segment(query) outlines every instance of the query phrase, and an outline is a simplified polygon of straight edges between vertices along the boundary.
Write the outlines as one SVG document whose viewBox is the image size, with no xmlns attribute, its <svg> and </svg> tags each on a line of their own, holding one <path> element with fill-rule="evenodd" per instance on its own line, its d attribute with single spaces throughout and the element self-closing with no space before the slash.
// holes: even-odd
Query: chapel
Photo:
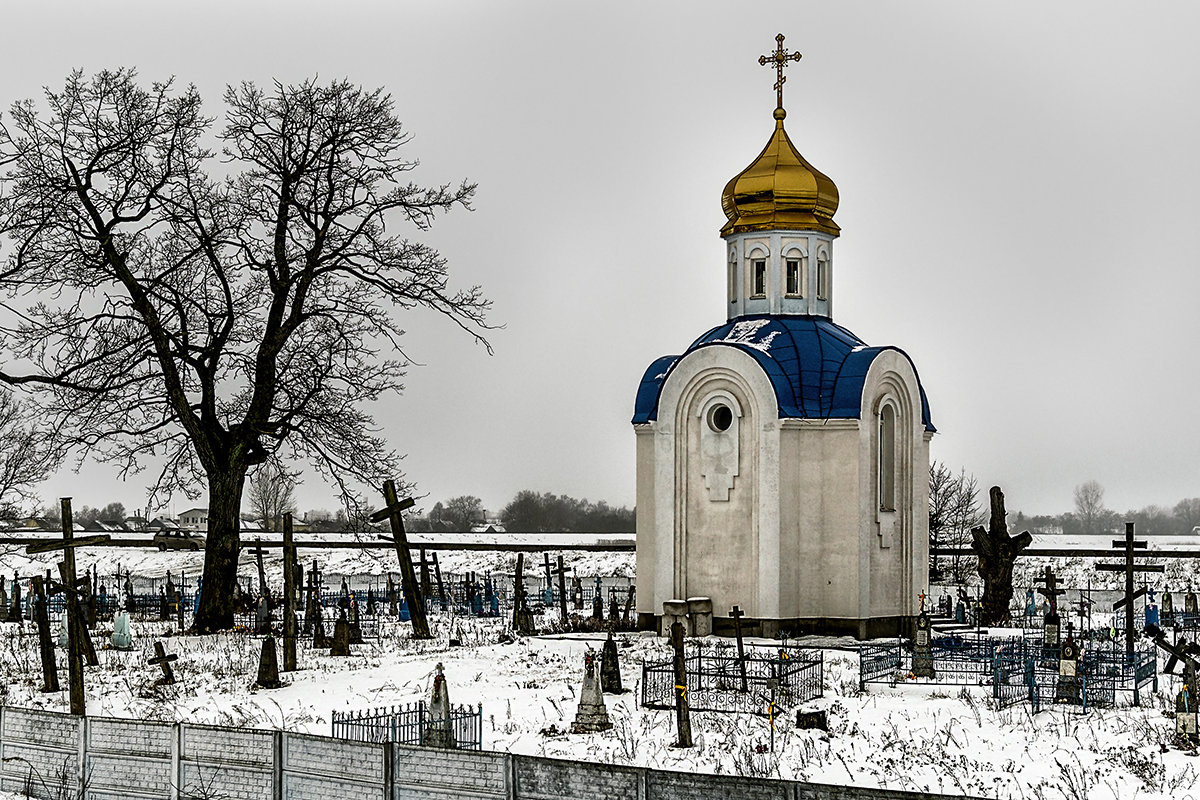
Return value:
<svg viewBox="0 0 1200 800">
<path fill-rule="evenodd" d="M 765 636 L 810 633 L 847 634 L 864 639 L 907 631 L 928 581 L 928 447 L 935 430 L 913 359 L 895 346 L 871 346 L 833 320 L 837 186 L 799 153 L 785 129 L 783 66 L 801 55 L 785 51 L 781 34 L 774 52 L 758 60 L 777 69 L 773 131 L 759 156 L 727 183 L 721 195 L 728 320 L 695 339 L 682 354 L 659 358 L 648 367 L 637 390 L 633 423 L 636 435 L 637 609 L 642 629 L 660 627 L 664 601 L 711 597 L 716 633 L 730 631 L 729 609 L 741 608 L 743 630 Z"/>
</svg>

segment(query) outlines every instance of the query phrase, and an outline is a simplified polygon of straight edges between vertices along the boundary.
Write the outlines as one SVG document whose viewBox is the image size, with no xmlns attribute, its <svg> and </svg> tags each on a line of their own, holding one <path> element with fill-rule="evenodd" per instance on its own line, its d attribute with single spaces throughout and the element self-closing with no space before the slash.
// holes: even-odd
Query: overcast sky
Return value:
<svg viewBox="0 0 1200 800">
<path fill-rule="evenodd" d="M 135 65 L 147 82 L 173 76 L 198 85 L 214 115 L 227 82 L 345 78 L 392 92 L 426 184 L 469 178 L 480 183 L 474 212 L 453 212 L 422 237 L 448 257 L 456 284 L 482 284 L 495 303 L 492 357 L 445 320 L 417 313 L 405 320 L 412 367 L 403 396 L 381 398 L 373 411 L 430 504 L 457 494 L 474 494 L 495 510 L 525 487 L 632 506 L 635 486 L 633 398 L 644 368 L 657 356 L 677 353 L 725 317 L 720 190 L 759 153 L 772 130 L 773 71 L 756 63 L 781 31 L 804 58 L 788 69 L 787 130 L 799 150 L 839 186 L 841 237 L 835 245 L 835 320 L 871 344 L 895 344 L 913 356 L 939 427 L 930 455 L 1005 489 L 1010 509 L 1044 514 L 1070 509 L 1075 485 L 1097 479 L 1117 511 L 1200 495 L 1200 268 L 1196 236 L 1200 211 L 1200 5 L 1179 3 L 1053 3 L 603 2 L 158 2 L 147 2 L 22 2 L 6 4 L 0 66 L 0 106 L 59 85 L 70 70 Z M 43 485 L 44 500 L 72 494 L 78 504 L 144 503 L 143 476 L 121 485 L 105 468 L 89 466 Z M 301 490 L 300 508 L 335 507 L 332 492 L 311 475 Z"/>
</svg>

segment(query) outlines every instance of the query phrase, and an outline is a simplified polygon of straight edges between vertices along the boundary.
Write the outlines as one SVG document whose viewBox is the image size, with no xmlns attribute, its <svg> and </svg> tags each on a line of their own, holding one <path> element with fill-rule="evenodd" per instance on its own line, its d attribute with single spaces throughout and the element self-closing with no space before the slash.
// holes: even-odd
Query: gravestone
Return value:
<svg viewBox="0 0 1200 800">
<path fill-rule="evenodd" d="M 1173 599 L 1170 592 L 1165 592 L 1162 599 L 1161 610 L 1161 617 L 1164 626 L 1174 626 L 1174 616 Z"/>
<path fill-rule="evenodd" d="M 355 594 L 353 592 L 350 597 L 349 606 L 349 644 L 363 644 L 363 639 L 359 608 Z"/>
<path fill-rule="evenodd" d="M 373 591 L 373 587 L 368 587 L 367 603 L 365 612 L 367 616 L 371 616 L 372 617 L 376 615 L 376 603 Z"/>
<path fill-rule="evenodd" d="M 1026 588 L 1026 596 L 1025 609 L 1024 613 L 1026 617 L 1035 617 L 1037 612 L 1036 609 L 1035 595 L 1032 588 Z"/>
<path fill-rule="evenodd" d="M 1151 625 L 1158 626 L 1160 622 L 1160 611 L 1156 601 L 1154 589 L 1148 589 L 1147 594 L 1148 601 L 1145 610 L 1145 626 Z"/>
<path fill-rule="evenodd" d="M 255 633 L 269 633 L 270 629 L 270 613 L 267 596 L 260 596 L 257 603 L 255 621 Z"/>
<path fill-rule="evenodd" d="M 396 618 L 398 615 L 396 587 L 390 572 L 387 577 L 386 590 L 388 601 L 388 613 L 391 618 Z M 428 598 L 427 573 L 427 568 L 422 567 L 422 593 Z M 424 560 L 422 553 L 422 561 Z"/>
<path fill-rule="evenodd" d="M 448 690 L 443 672 L 443 665 L 438 662 L 433 682 L 427 725 L 421 737 L 422 746 L 448 749 L 455 749 L 457 745 L 453 730 Z"/>
<path fill-rule="evenodd" d="M 119 611 L 114 616 L 114 628 L 111 640 L 113 648 L 122 651 L 127 651 L 132 649 L 132 639 L 129 613 L 126 611 Z"/>
<path fill-rule="evenodd" d="M 179 658 L 176 654 L 167 655 L 164 646 L 161 641 L 154 642 L 155 656 L 147 661 L 151 665 L 156 665 L 160 666 L 162 672 L 162 676 L 158 681 L 159 684 L 168 685 L 173 685 L 176 681 L 170 664 Z"/>
<path fill-rule="evenodd" d="M 1176 696 L 1175 711 L 1175 719 L 1176 725 L 1175 732 L 1178 739 L 1190 741 L 1195 741 L 1199 735 L 1197 725 L 1198 709 L 1200 709 L 1200 698 L 1194 690 L 1193 686 L 1185 682 Z"/>
<path fill-rule="evenodd" d="M 578 611 L 583 609 L 583 592 L 581 580 L 576 573 L 572 578 L 572 597 L 574 609 Z"/>
<path fill-rule="evenodd" d="M 697 637 L 708 636 L 712 634 L 713 620 L 713 609 L 711 597 L 692 597 L 687 599 L 687 613 L 690 621 L 691 635 Z"/>
<path fill-rule="evenodd" d="M 936 673 L 932 651 L 931 630 L 931 620 L 923 608 L 916 620 L 913 645 L 912 673 L 914 677 L 932 679 L 936 677 Z"/>
<path fill-rule="evenodd" d="M 1055 693 L 1055 702 L 1076 705 L 1081 705 L 1083 701 L 1081 694 L 1081 681 L 1078 671 L 1078 663 L 1080 655 L 1079 647 L 1074 640 L 1068 623 L 1068 638 L 1063 642 L 1059 655 L 1059 675 Z"/>
<path fill-rule="evenodd" d="M 621 694 L 625 691 L 622 685 L 618 654 L 611 626 L 602 650 L 600 678 L 602 692 L 617 694 Z"/>
<path fill-rule="evenodd" d="M 610 590 L 608 624 L 609 631 L 615 629 L 621 624 L 621 607 L 616 597 L 615 590 Z"/>
<path fill-rule="evenodd" d="M 1197 606 L 1197 597 L 1194 591 L 1189 591 L 1185 597 L 1184 607 L 1185 623 L 1194 626 L 1197 622 L 1198 611 Z"/>
<path fill-rule="evenodd" d="M 631 584 L 628 588 L 626 596 L 626 601 L 623 610 L 621 624 L 624 629 L 629 629 L 631 626 L 631 615 L 635 599 L 635 586 Z"/>
<path fill-rule="evenodd" d="M 9 621 L 23 623 L 23 618 L 21 598 L 21 587 L 18 576 L 15 573 L 12 584 L 12 601 L 8 615 Z"/>
<path fill-rule="evenodd" d="M 5 580 L 4 576 L 0 575 L 0 622 L 8 621 L 9 600 L 7 591 L 5 585 Z"/>
<path fill-rule="evenodd" d="M 604 618 L 604 604 L 602 592 L 598 588 L 593 597 L 592 606 L 592 619 L 598 622 L 602 622 Z"/>
<path fill-rule="evenodd" d="M 960 625 L 966 624 L 966 605 L 964 599 L 959 598 L 955 606 L 955 611 L 954 618 L 956 623 Z"/>
<path fill-rule="evenodd" d="M 676 599 L 663 601 L 663 611 L 661 623 L 662 635 L 669 636 L 674 623 L 679 622 L 684 628 L 686 634 L 688 627 L 687 613 L 688 605 L 686 600 Z"/>
<path fill-rule="evenodd" d="M 279 670 L 276 643 L 274 636 L 268 634 L 263 640 L 257 679 L 254 686 L 263 689 L 276 689 L 282 686 L 279 677 Z"/>
<path fill-rule="evenodd" d="M 591 733 L 610 729 L 613 725 L 609 719 L 603 697 L 594 651 L 590 649 L 585 653 L 584 664 L 584 678 L 577 713 L 571 728 L 572 733 Z"/>
<path fill-rule="evenodd" d="M 314 622 L 312 647 L 315 649 L 323 649 L 331 646 L 329 639 L 326 635 L 323 623 L 323 618 L 320 608 L 318 604 Z"/>
<path fill-rule="evenodd" d="M 331 656 L 344 657 L 350 655 L 350 626 L 348 620 L 344 615 L 340 615 L 334 626 L 333 640 L 330 654 Z"/>
</svg>

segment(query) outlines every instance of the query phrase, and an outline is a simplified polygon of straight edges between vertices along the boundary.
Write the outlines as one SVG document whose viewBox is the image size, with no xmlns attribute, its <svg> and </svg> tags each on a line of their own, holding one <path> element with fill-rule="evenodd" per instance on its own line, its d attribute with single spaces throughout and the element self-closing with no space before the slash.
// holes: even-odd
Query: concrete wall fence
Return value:
<svg viewBox="0 0 1200 800">
<path fill-rule="evenodd" d="M 108 800 L 496 800 L 916 800 L 938 800 L 945 796 L 818 784 L 676 772 L 490 752 L 446 750 L 396 745 L 362 743 L 304 734 L 186 724 L 75 717 L 60 713 L 4 707 L 0 711 L 0 789 L 51 799 Z"/>
</svg>

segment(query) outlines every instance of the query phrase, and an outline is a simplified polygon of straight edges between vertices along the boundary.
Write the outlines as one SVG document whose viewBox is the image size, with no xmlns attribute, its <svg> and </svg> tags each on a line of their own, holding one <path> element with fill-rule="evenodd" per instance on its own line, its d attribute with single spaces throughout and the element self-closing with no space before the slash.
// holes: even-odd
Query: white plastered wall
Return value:
<svg viewBox="0 0 1200 800">
<path fill-rule="evenodd" d="M 774 618 L 780 615 L 779 419 L 777 403 L 771 383 L 753 358 L 735 347 L 716 345 L 697 349 L 679 361 L 662 387 L 656 422 L 637 426 L 638 613 L 662 614 L 662 601 L 691 594 L 711 596 L 716 613 L 724 615 L 733 603 L 742 607 L 748 616 Z M 712 488 L 701 466 L 701 435 L 705 409 L 719 396 L 728 397 L 737 408 L 737 473 L 727 499 L 713 499 Z"/>
<path fill-rule="evenodd" d="M 931 435 L 925 431 L 918 380 L 910 361 L 897 350 L 884 350 L 873 361 L 866 376 L 861 401 L 862 424 L 859 433 L 859 517 L 860 555 L 858 567 L 861 588 L 860 605 L 862 617 L 908 616 L 917 613 L 917 594 L 928 586 L 928 444 Z M 879 500 L 879 415 L 884 404 L 890 404 L 897 412 L 895 460 L 896 497 L 893 511 L 881 510 Z"/>
</svg>

